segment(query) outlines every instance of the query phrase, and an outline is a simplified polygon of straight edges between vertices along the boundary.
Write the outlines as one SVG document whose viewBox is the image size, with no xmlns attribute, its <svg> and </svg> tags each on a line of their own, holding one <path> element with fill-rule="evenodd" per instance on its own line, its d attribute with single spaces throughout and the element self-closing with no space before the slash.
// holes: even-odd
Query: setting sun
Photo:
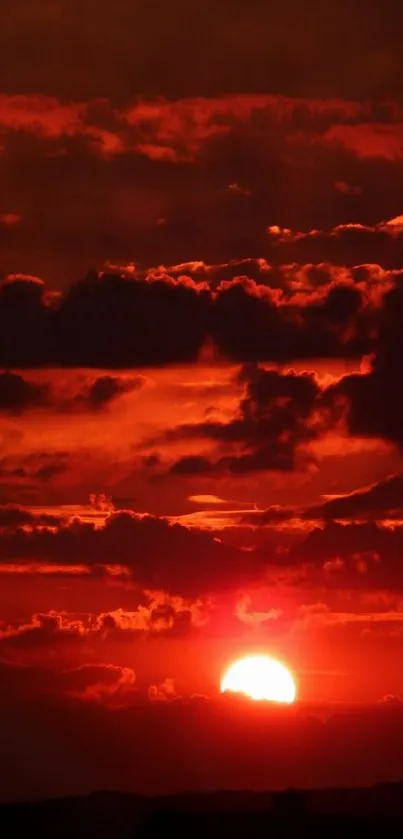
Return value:
<svg viewBox="0 0 403 839">
<path fill-rule="evenodd" d="M 236 661 L 226 671 L 221 682 L 221 693 L 229 691 L 243 694 L 254 700 L 266 700 L 290 704 L 296 699 L 296 688 L 294 680 L 289 670 L 281 663 L 265 655 L 244 657 Z"/>
</svg>

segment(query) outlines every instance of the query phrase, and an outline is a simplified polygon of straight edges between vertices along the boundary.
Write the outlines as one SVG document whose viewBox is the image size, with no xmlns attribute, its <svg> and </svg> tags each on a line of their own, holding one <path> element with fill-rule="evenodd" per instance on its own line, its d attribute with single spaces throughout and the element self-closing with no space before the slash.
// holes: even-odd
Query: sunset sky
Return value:
<svg viewBox="0 0 403 839">
<path fill-rule="evenodd" d="M 31 798 L 109 788 L 149 793 L 196 789 L 362 784 L 403 777 L 403 64 L 401 56 L 402 9 L 399 0 L 271 4 L 268 0 L 153 0 L 1 0 L 0 15 L 0 735 L 5 771 L 0 780 L 0 799 Z M 286 709 L 219 694 L 222 674 L 232 661 L 250 653 L 267 653 L 287 664 L 297 683 L 298 702 Z"/>
</svg>

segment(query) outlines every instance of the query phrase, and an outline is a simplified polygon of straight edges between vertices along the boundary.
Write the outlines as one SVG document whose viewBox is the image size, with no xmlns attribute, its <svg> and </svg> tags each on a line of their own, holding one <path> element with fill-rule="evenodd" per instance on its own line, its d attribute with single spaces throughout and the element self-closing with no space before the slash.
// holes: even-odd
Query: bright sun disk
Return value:
<svg viewBox="0 0 403 839">
<path fill-rule="evenodd" d="M 221 682 L 221 693 L 229 691 L 243 694 L 254 700 L 266 700 L 289 704 L 296 699 L 296 688 L 294 680 L 290 672 L 284 665 L 268 656 L 264 655 L 255 655 L 236 660 L 226 671 Z"/>
</svg>

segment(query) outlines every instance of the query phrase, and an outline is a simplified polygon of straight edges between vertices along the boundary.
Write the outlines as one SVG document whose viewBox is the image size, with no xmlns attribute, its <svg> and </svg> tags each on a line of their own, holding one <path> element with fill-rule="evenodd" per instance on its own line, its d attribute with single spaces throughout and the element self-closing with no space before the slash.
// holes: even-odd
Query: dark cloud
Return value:
<svg viewBox="0 0 403 839">
<path fill-rule="evenodd" d="M 199 475 L 205 473 L 214 472 L 214 464 L 209 461 L 208 458 L 198 455 L 191 455 L 182 457 L 172 465 L 171 472 L 172 475 Z M 203 429 L 195 429 L 195 434 L 199 433 Z M 184 429 L 185 436 L 188 429 Z M 180 429 L 178 429 L 179 435 L 180 433 Z"/>
<path fill-rule="evenodd" d="M 280 569 L 296 575 L 294 581 L 297 588 L 302 585 L 311 590 L 316 587 L 328 589 L 339 594 L 355 591 L 389 591 L 392 597 L 403 591 L 403 574 L 401 560 L 403 548 L 403 537 L 401 492 L 402 482 L 401 475 L 395 475 L 370 487 L 311 506 L 273 506 L 263 511 L 253 510 L 249 513 L 242 513 L 240 523 L 254 529 L 253 544 L 262 544 L 261 537 L 266 530 L 268 537 L 265 550 L 267 568 Z"/>
<path fill-rule="evenodd" d="M 403 284 L 399 281 L 394 288 L 388 290 L 384 298 L 379 317 L 378 337 L 370 369 L 366 374 L 345 376 L 333 387 L 328 390 L 327 398 L 332 401 L 344 403 L 347 423 L 350 433 L 359 436 L 381 438 L 394 442 L 401 446 L 403 442 L 403 376 L 401 360 L 403 353 L 403 340 L 401 326 L 401 320 L 403 312 Z"/>
<path fill-rule="evenodd" d="M 33 617 L 32 623 L 15 627 L 4 627 L 0 632 L 0 642 L 9 644 L 16 647 L 33 648 L 57 645 L 61 643 L 65 643 L 70 644 L 84 640 L 85 634 L 83 626 L 78 622 L 68 621 L 61 615 L 54 612 L 50 612 L 47 614 L 38 614 Z"/>
<path fill-rule="evenodd" d="M 120 377 L 107 375 L 101 376 L 88 383 L 84 388 L 76 390 L 67 398 L 58 394 L 53 383 L 39 383 L 29 380 L 20 374 L 9 372 L 2 372 L 0 376 L 0 410 L 12 414 L 19 414 L 34 409 L 50 409 L 54 411 L 71 412 L 76 410 L 93 411 L 102 410 L 121 396 L 141 388 L 146 381 L 143 376 Z"/>
<path fill-rule="evenodd" d="M 48 403 L 49 393 L 48 387 L 45 385 L 30 383 L 20 375 L 9 372 L 4 372 L 0 374 L 0 411 L 4 411 L 17 414 L 32 408 L 43 407 Z"/>
<path fill-rule="evenodd" d="M 332 585 L 339 589 L 352 588 L 403 590 L 403 579 L 401 559 L 403 548 L 403 527 L 399 525 L 392 527 L 383 527 L 374 522 L 342 524 L 331 520 L 322 528 L 314 528 L 291 549 L 288 558 L 290 562 L 305 563 L 327 574 L 327 585 Z"/>
<path fill-rule="evenodd" d="M 6 367 L 37 367 L 46 364 L 112 369 L 195 360 L 208 341 L 212 341 L 220 355 L 240 361 L 259 360 L 283 361 L 301 358 L 356 358 L 377 350 L 378 332 L 382 341 L 394 299 L 399 300 L 401 285 L 399 272 L 385 271 L 378 266 L 362 265 L 350 270 L 329 264 L 272 266 L 262 259 L 215 266 L 191 263 L 137 273 L 128 266 L 117 273 L 92 273 L 74 285 L 62 296 L 51 294 L 44 285 L 29 278 L 11 278 L 0 286 L 0 324 L 1 328 L 0 361 Z M 51 396 L 42 388 L 29 389 L 15 374 L 5 373 L 3 377 L 4 407 L 17 410 L 49 400 Z M 129 387 L 129 381 L 102 377 L 93 389 L 78 395 L 78 400 L 94 408 L 107 403 Z M 141 379 L 131 380 L 132 388 L 140 386 Z"/>
<path fill-rule="evenodd" d="M 82 403 L 90 409 L 101 409 L 120 396 L 137 389 L 141 387 L 144 381 L 141 377 L 134 377 L 130 380 L 120 379 L 117 377 L 107 376 L 103 376 L 96 379 L 83 394 L 79 394 L 76 398 L 78 403 Z"/>
<path fill-rule="evenodd" d="M 11 485 L 20 486 L 32 487 L 32 482 L 38 480 L 45 483 L 54 477 L 64 473 L 67 468 L 67 463 L 69 455 L 65 452 L 40 452 L 29 453 L 22 458 L 14 455 L 5 455 L 0 461 L 0 482 L 4 487 L 10 489 Z"/>
<path fill-rule="evenodd" d="M 320 505 L 305 510 L 305 517 L 310 518 L 321 517 L 325 519 L 366 519 L 375 520 L 388 518 L 392 519 L 401 518 L 403 511 L 403 475 L 397 473 L 371 486 L 352 493 L 331 499 Z"/>
<path fill-rule="evenodd" d="M 242 514 L 242 522 L 257 526 L 274 525 L 278 523 L 299 519 L 302 529 L 305 525 L 304 522 L 318 520 L 331 521 L 335 520 L 384 522 L 390 520 L 395 522 L 402 517 L 403 509 L 403 474 L 395 474 L 364 488 L 348 493 L 329 498 L 321 503 L 308 506 L 292 507 L 274 505 L 262 511 L 254 511 Z"/>
<path fill-rule="evenodd" d="M 32 366 L 39 365 L 51 360 L 47 355 L 49 310 L 46 305 L 45 290 L 43 283 L 33 277 L 17 277 L 11 282 L 2 283 L 0 287 L 0 315 L 1 349 L 0 358 L 4 367 L 14 367 L 25 366 L 28 354 L 32 360 Z M 22 383 L 14 383 L 14 389 L 18 388 L 25 393 L 26 389 Z"/>
<path fill-rule="evenodd" d="M 60 518 L 52 514 L 42 512 L 38 514 L 25 509 L 19 506 L 11 505 L 0 506 L 0 528 L 11 528 L 20 527 L 28 525 L 33 525 L 56 526 L 60 524 Z"/>
<path fill-rule="evenodd" d="M 97 529 L 91 524 L 75 520 L 67 526 L 54 529 L 42 528 L 32 528 L 28 531 L 18 527 L 12 532 L 4 532 L 0 537 L 0 562 L 13 562 L 18 560 L 71 565 L 83 564 L 91 567 L 95 573 L 102 573 L 102 565 L 128 566 L 134 581 L 145 587 L 156 589 L 160 588 L 184 595 L 196 595 L 227 587 L 229 578 L 233 586 L 239 585 L 251 577 L 259 574 L 259 560 L 237 549 L 226 546 L 206 533 L 150 516 L 142 516 L 122 511 L 108 517 L 103 527 Z"/>
<path fill-rule="evenodd" d="M 203 457 L 187 456 L 176 462 L 171 471 L 175 474 L 198 474 L 211 471 L 217 473 L 226 472 L 239 473 L 263 470 L 289 471 L 295 468 L 299 448 L 315 438 L 318 432 L 313 415 L 320 389 L 314 375 L 307 373 L 299 374 L 295 372 L 282 373 L 272 370 L 265 370 L 253 365 L 247 365 L 239 373 L 240 380 L 245 382 L 245 393 L 235 417 L 229 423 L 205 422 L 200 424 L 179 426 L 169 435 L 175 439 L 205 438 L 219 445 L 225 452 L 210 462 Z"/>
<path fill-rule="evenodd" d="M 319 294 L 315 284 L 315 271 L 311 268 L 312 277 L 307 273 L 299 294 L 292 292 L 293 277 L 283 281 L 284 293 L 276 293 L 277 282 L 259 285 L 245 277 L 220 284 L 215 292 L 204 283 L 185 276 L 176 280 L 165 274 L 143 278 L 124 274 L 92 274 L 72 287 L 61 299 L 50 301 L 43 285 L 22 278 L 4 283 L 0 288 L 2 338 L 0 361 L 6 366 L 34 367 L 49 364 L 68 366 L 119 368 L 194 360 L 208 339 L 212 339 L 221 354 L 239 360 L 283 360 L 297 358 L 357 356 L 370 352 L 374 345 L 374 329 L 382 296 L 375 279 L 373 292 L 371 277 L 368 282 L 368 289 L 355 287 L 353 282 L 330 281 Z M 107 387 L 109 400 L 117 394 L 115 386 L 105 381 L 86 395 L 86 402 L 94 406 Z"/>
<path fill-rule="evenodd" d="M 122 696 L 130 694 L 132 700 L 135 681 L 135 675 L 132 668 L 122 667 L 110 664 L 85 664 L 66 670 L 56 675 L 55 682 L 59 681 L 60 687 L 69 693 L 77 694 L 83 698 L 101 701 L 110 700 L 119 702 Z"/>
<path fill-rule="evenodd" d="M 279 523 L 288 521 L 291 519 L 302 515 L 303 511 L 297 509 L 293 507 L 289 508 L 277 505 L 273 505 L 262 511 L 253 510 L 246 513 L 242 513 L 241 520 L 241 524 L 251 525 L 257 527 L 263 527 L 267 525 L 274 525 Z"/>
<path fill-rule="evenodd" d="M 56 313 L 57 334 L 55 350 L 62 364 L 74 366 L 123 367 L 134 365 L 149 365 L 194 359 L 205 338 L 206 316 L 210 301 L 208 295 L 184 284 L 172 284 L 161 281 L 152 283 L 122 280 L 119 276 L 107 275 L 100 278 L 95 274 L 70 289 Z"/>
<path fill-rule="evenodd" d="M 363 488 L 346 494 L 335 495 L 320 503 L 307 506 L 289 506 L 273 505 L 264 510 L 253 510 L 242 514 L 240 520 L 241 524 L 251 525 L 256 528 L 273 527 L 282 523 L 298 522 L 301 532 L 308 526 L 312 526 L 323 521 L 331 523 L 335 521 L 354 522 L 373 522 L 382 525 L 389 522 L 394 524 L 402 518 L 403 510 L 403 477 L 400 473 Z"/>
<path fill-rule="evenodd" d="M 132 669 L 104 663 L 85 664 L 66 669 L 17 664 L 1 662 L 0 667 L 5 694 L 8 698 L 12 697 L 14 701 L 22 702 L 28 690 L 34 703 L 38 697 L 75 696 L 79 699 L 101 701 L 106 705 L 118 703 L 123 693 L 130 693 L 132 700 L 135 680 L 135 675 Z"/>
</svg>

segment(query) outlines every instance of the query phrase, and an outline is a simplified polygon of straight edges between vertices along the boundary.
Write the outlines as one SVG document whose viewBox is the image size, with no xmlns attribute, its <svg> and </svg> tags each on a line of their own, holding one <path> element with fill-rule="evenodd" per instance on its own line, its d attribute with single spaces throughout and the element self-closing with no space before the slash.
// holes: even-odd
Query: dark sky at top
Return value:
<svg viewBox="0 0 403 839">
<path fill-rule="evenodd" d="M 231 92 L 271 92 L 297 96 L 367 98 L 403 94 L 403 81 L 400 62 L 402 9 L 399 0 L 382 0 L 328 3 L 323 1 L 274 3 L 267 0 L 170 0 L 141 0 L 117 0 L 113 3 L 94 0 L 3 0 L 0 12 L 0 76 L 3 90 L 11 92 L 41 92 L 79 100 L 103 95 L 117 102 L 139 94 L 178 98 L 198 95 L 209 96 Z"/>
</svg>

